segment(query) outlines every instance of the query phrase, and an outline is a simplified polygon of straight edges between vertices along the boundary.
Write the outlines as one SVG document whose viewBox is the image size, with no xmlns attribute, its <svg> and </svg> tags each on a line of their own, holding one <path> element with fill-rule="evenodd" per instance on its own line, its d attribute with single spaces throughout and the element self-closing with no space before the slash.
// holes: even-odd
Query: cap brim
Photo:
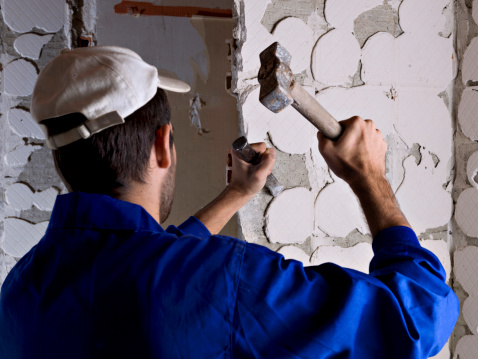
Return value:
<svg viewBox="0 0 478 359">
<path fill-rule="evenodd" d="M 175 79 L 159 75 L 158 76 L 158 87 L 165 90 L 180 93 L 185 93 L 190 91 L 190 86 L 186 83 L 180 80 Z"/>
</svg>

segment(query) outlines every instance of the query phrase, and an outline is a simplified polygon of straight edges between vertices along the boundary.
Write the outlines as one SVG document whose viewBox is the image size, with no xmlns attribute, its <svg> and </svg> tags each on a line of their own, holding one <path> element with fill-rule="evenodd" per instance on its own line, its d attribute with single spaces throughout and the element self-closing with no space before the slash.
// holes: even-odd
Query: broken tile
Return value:
<svg viewBox="0 0 478 359">
<path fill-rule="evenodd" d="M 474 188 L 468 188 L 461 193 L 457 201 L 455 212 L 455 218 L 458 224 L 465 234 L 472 237 L 478 237 L 478 191 Z"/>
<path fill-rule="evenodd" d="M 302 243 L 312 234 L 314 226 L 314 216 L 313 203 L 314 199 L 312 194 L 307 188 L 297 187 L 284 191 L 271 202 L 265 214 L 265 231 L 268 238 L 272 243 Z"/>
<path fill-rule="evenodd" d="M 417 166 L 413 157 L 408 157 L 404 162 L 405 174 L 405 178 L 396 195 L 399 205 L 412 228 L 418 235 L 431 228 L 436 228 L 447 224 L 452 214 L 453 204 L 451 196 L 447 191 L 443 189 L 443 183 L 445 179 L 441 179 L 440 176 L 435 175 L 432 171 L 423 164 Z"/>
<path fill-rule="evenodd" d="M 450 253 L 448 249 L 448 244 L 443 240 L 435 240 L 425 240 L 420 242 L 421 246 L 435 254 L 440 261 L 445 270 L 446 274 L 447 282 L 450 278 L 451 270 L 451 264 Z"/>
<path fill-rule="evenodd" d="M 15 49 L 21 56 L 35 60 L 39 58 L 41 51 L 44 45 L 48 43 L 53 37 L 53 35 L 44 35 L 44 36 L 33 34 L 27 34 L 19 36 L 15 41 L 14 44 Z"/>
<path fill-rule="evenodd" d="M 327 0 L 325 3 L 325 16 L 326 20 L 332 27 L 352 33 L 353 31 L 354 21 L 360 14 L 377 6 L 382 4 L 383 0 L 363 0 L 359 1 L 341 0 Z"/>
<path fill-rule="evenodd" d="M 478 55 L 478 37 L 474 37 L 471 41 L 466 50 L 464 54 L 463 62 L 462 67 L 462 79 L 465 86 L 469 81 L 476 82 L 478 81 L 478 61 L 477 63 Z M 476 5 L 475 8 L 478 8 Z"/>
<path fill-rule="evenodd" d="M 35 196 L 31 189 L 26 185 L 22 183 L 16 183 L 9 186 L 6 190 L 5 195 L 7 203 L 13 208 L 18 210 L 22 210 L 31 209 Z"/>
<path fill-rule="evenodd" d="M 265 141 L 267 138 L 267 133 L 269 129 L 269 122 L 277 120 L 277 115 L 265 107 L 259 100 L 259 96 L 260 88 L 258 87 L 248 95 L 246 100 L 242 108 L 242 113 L 244 132 L 246 137 L 250 143 L 261 142 Z"/>
<path fill-rule="evenodd" d="M 443 10 L 448 4 L 450 0 L 423 0 L 419 1 L 413 0 L 404 0 L 400 6 L 399 11 L 400 25 L 405 33 L 409 33 L 413 35 L 424 34 L 439 34 L 445 26 L 447 18 L 443 14 Z"/>
<path fill-rule="evenodd" d="M 5 157 L 7 164 L 14 167 L 20 167 L 26 165 L 31 154 L 36 150 L 42 148 L 42 146 L 30 145 L 25 146 L 21 145 L 12 151 L 8 153 Z"/>
<path fill-rule="evenodd" d="M 394 132 L 393 124 L 394 124 L 396 102 L 387 96 L 390 91 L 389 87 L 360 86 L 349 89 L 338 87 L 330 88 L 319 93 L 316 97 L 320 104 L 338 120 L 344 120 L 357 115 L 365 119 L 370 119 L 374 121 L 376 128 L 380 130 L 384 137 Z"/>
<path fill-rule="evenodd" d="M 456 359 L 457 357 L 460 359 L 476 359 L 476 355 L 478 346 L 478 335 L 464 335 L 459 341 L 456 347 L 454 357 L 452 358 Z"/>
<path fill-rule="evenodd" d="M 21 0 L 4 0 L 2 6 L 2 12 L 4 21 L 10 28 L 16 32 L 23 33 L 27 32 L 35 28 L 38 28 L 50 33 L 54 33 L 60 30 L 66 21 L 66 3 L 62 0 L 43 0 L 39 1 Z"/>
<path fill-rule="evenodd" d="M 395 83 L 396 85 L 396 62 L 397 52 L 395 39 L 389 33 L 377 33 L 369 38 L 362 50 L 362 79 L 367 85 L 380 86 L 389 86 Z"/>
<path fill-rule="evenodd" d="M 327 164 L 322 156 L 319 151 L 318 146 L 318 140 L 315 132 L 309 153 L 306 153 L 305 160 L 306 167 L 308 172 L 309 181 L 314 197 L 317 197 L 318 193 L 324 188 L 327 183 L 332 183 L 333 181 L 329 173 L 329 169 Z"/>
<path fill-rule="evenodd" d="M 367 243 L 360 243 L 352 247 L 345 248 L 338 246 L 321 246 L 313 253 L 311 261 L 312 265 L 319 265 L 325 263 L 333 263 L 343 267 L 353 269 L 365 273 L 369 273 L 369 264 L 373 257 L 373 252 L 371 244 Z"/>
<path fill-rule="evenodd" d="M 272 142 L 280 150 L 292 154 L 302 154 L 310 151 L 314 139 L 317 133 L 317 129 L 297 111 L 291 106 L 289 106 L 272 117 L 269 124 L 269 132 Z M 307 92 L 314 96 L 314 88 L 310 87 L 305 87 Z"/>
<path fill-rule="evenodd" d="M 333 237 L 346 237 L 352 230 L 357 229 L 364 234 L 368 234 L 369 230 L 357 198 L 346 182 L 332 174 L 335 183 L 327 185 L 319 194 L 315 204 L 316 218 L 316 222 L 320 230 Z"/>
<path fill-rule="evenodd" d="M 13 218 L 5 218 L 5 239 L 3 248 L 5 253 L 14 257 L 19 258 L 25 255 L 43 236 L 48 226 L 48 222 L 42 222 L 35 225 L 21 219 Z"/>
<path fill-rule="evenodd" d="M 468 327 L 474 335 L 478 334 L 478 296 L 471 296 L 465 299 L 462 310 L 463 317 Z"/>
<path fill-rule="evenodd" d="M 35 83 L 38 76 L 37 72 L 34 66 L 29 62 L 25 60 L 21 59 L 10 62 L 3 71 L 4 89 L 6 93 L 15 96 L 27 96 L 32 94 Z"/>
<path fill-rule="evenodd" d="M 33 206 L 37 207 L 38 209 L 46 211 L 51 211 L 53 208 L 56 198 L 59 193 L 59 191 L 53 187 L 43 191 L 36 192 L 34 197 Z"/>
<path fill-rule="evenodd" d="M 306 69 L 310 69 L 312 48 L 314 44 L 312 29 L 308 27 L 306 23 L 300 19 L 293 17 L 288 17 L 278 23 L 272 33 L 276 41 L 278 41 L 292 56 L 290 67 L 293 73 L 299 73 Z"/>
<path fill-rule="evenodd" d="M 2 253 L 1 255 L 0 253 L 0 286 L 2 285 L 11 269 L 15 266 L 16 262 L 14 258 L 11 256 Z"/>
<path fill-rule="evenodd" d="M 11 109 L 8 113 L 8 118 L 10 126 L 15 133 L 21 137 L 25 137 L 44 140 L 45 138 L 44 134 L 38 124 L 34 121 L 29 112 L 19 109 Z"/>
<path fill-rule="evenodd" d="M 372 35 L 381 32 L 386 32 L 396 38 L 403 33 L 399 23 L 398 10 L 392 7 L 392 5 L 386 3 L 361 13 L 354 21 L 354 34 L 361 48 Z"/>
<path fill-rule="evenodd" d="M 312 53 L 312 70 L 315 80 L 326 85 L 351 85 L 353 76 L 356 73 L 360 58 L 360 48 L 354 36 L 349 31 L 336 30 L 332 30 L 319 39 Z"/>
<path fill-rule="evenodd" d="M 311 265 L 310 260 L 310 256 L 301 249 L 295 246 L 283 246 L 276 252 L 283 255 L 285 259 L 291 260 L 290 259 L 296 260 L 300 262 L 305 266 L 309 266 Z"/>
<path fill-rule="evenodd" d="M 478 141 L 478 121 L 476 120 L 478 117 L 478 88 L 466 88 L 462 94 L 461 100 L 458 111 L 458 118 L 460 125 L 461 129 L 465 135 L 473 141 Z"/>
<path fill-rule="evenodd" d="M 471 296 L 478 296 L 478 276 L 476 275 L 478 272 L 478 247 L 474 246 L 468 246 L 463 248 L 458 249 L 454 254 L 454 271 L 456 278 L 466 292 Z"/>
<path fill-rule="evenodd" d="M 473 185 L 477 190 L 478 188 L 478 184 L 475 179 L 478 173 L 478 151 L 472 154 L 469 159 L 467 163 L 467 173 L 468 179 L 471 185 Z"/>
<path fill-rule="evenodd" d="M 476 0 L 473 2 L 472 11 L 472 16 L 476 24 L 477 23 L 478 25 L 478 4 Z"/>
<path fill-rule="evenodd" d="M 447 167 L 448 162 L 451 160 L 453 144 L 453 132 L 451 116 L 442 99 L 438 97 L 435 90 L 431 89 L 397 88 L 398 110 L 398 119 L 396 128 L 400 136 L 407 144 L 410 148 L 414 143 L 418 143 L 423 149 L 436 155 L 440 161 L 436 169 L 442 172 L 442 182 L 444 182 L 448 174 Z"/>
</svg>

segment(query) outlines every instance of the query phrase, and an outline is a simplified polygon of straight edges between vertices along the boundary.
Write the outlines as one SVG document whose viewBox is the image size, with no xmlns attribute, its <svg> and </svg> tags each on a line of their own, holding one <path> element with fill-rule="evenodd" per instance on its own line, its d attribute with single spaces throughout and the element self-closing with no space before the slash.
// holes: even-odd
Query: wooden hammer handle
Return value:
<svg viewBox="0 0 478 359">
<path fill-rule="evenodd" d="M 332 140 L 336 140 L 341 136 L 343 129 L 336 119 L 321 106 L 314 97 L 309 94 L 300 84 L 294 81 L 290 88 L 292 97 L 295 101 L 291 105 L 316 127 L 326 137 Z"/>
</svg>

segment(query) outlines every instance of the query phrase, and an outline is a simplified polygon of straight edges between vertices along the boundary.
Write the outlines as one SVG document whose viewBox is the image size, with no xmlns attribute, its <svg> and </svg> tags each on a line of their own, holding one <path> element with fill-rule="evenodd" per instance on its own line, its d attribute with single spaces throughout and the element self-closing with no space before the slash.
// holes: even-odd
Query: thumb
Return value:
<svg viewBox="0 0 478 359">
<path fill-rule="evenodd" d="M 326 146 L 329 146 L 334 144 L 334 142 L 326 137 L 319 131 L 317 134 L 317 136 L 319 144 L 319 150 L 322 154 L 322 152 Z"/>
<path fill-rule="evenodd" d="M 275 158 L 276 152 L 274 148 L 267 148 L 263 154 L 262 153 L 261 162 L 256 166 L 262 170 L 267 171 L 267 175 L 268 174 L 272 173 L 272 170 L 275 163 Z"/>
</svg>

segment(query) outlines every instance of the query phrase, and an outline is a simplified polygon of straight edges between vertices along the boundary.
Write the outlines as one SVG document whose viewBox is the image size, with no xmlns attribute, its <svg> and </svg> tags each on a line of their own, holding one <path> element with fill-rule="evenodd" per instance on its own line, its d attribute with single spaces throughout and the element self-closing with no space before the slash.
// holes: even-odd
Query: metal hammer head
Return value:
<svg viewBox="0 0 478 359">
<path fill-rule="evenodd" d="M 290 88 L 293 80 L 293 75 L 290 68 L 291 54 L 276 41 L 263 51 L 260 54 L 261 67 L 259 71 L 258 78 L 261 87 L 259 99 L 264 106 L 276 113 L 293 103 L 293 99 L 290 92 Z"/>
</svg>

